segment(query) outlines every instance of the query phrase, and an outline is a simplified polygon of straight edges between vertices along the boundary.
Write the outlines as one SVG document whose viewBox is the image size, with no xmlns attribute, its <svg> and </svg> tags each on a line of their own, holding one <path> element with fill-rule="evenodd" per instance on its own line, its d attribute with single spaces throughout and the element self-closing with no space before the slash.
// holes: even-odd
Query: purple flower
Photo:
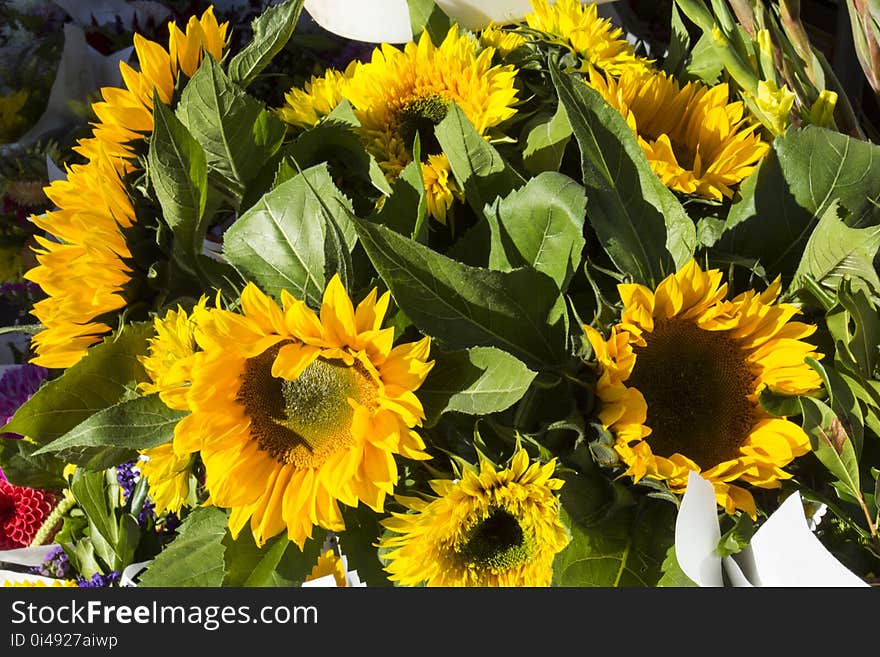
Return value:
<svg viewBox="0 0 880 657">
<path fill-rule="evenodd" d="M 97 588 L 113 586 L 119 582 L 121 575 L 120 571 L 112 571 L 106 575 L 98 573 L 93 574 L 89 579 L 82 577 L 77 577 L 76 580 L 77 586 L 83 588 Z"/>
<path fill-rule="evenodd" d="M 71 568 L 68 556 L 64 551 L 62 547 L 59 546 L 48 552 L 41 565 L 32 569 L 34 574 L 61 579 L 67 578 Z"/>
<path fill-rule="evenodd" d="M 47 378 L 48 372 L 45 368 L 29 364 L 7 366 L 1 370 L 0 379 L 0 426 L 4 425 L 10 421 L 17 410 L 22 405 L 36 393 L 43 381 Z M 0 433 L 0 437 L 7 438 L 22 438 L 16 434 L 6 434 Z"/>
<path fill-rule="evenodd" d="M 123 491 L 124 498 L 127 503 L 130 500 L 140 476 L 137 466 L 137 460 L 133 460 L 116 466 L 117 480 Z M 154 503 L 147 497 L 138 513 L 137 518 L 138 523 L 143 526 L 149 518 L 153 516 L 155 507 Z"/>
</svg>

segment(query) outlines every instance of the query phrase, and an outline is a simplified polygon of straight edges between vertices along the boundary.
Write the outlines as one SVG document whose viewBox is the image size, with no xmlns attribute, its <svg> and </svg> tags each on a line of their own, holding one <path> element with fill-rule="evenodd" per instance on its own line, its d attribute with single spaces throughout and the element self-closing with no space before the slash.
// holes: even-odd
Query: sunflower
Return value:
<svg viewBox="0 0 880 657">
<path fill-rule="evenodd" d="M 617 79 L 592 71 L 589 84 L 600 93 L 609 104 L 619 111 L 635 134 L 652 168 L 666 186 L 681 193 L 719 201 L 733 195 L 732 187 L 751 174 L 769 149 L 758 133 L 759 124 L 746 116 L 743 102 L 728 102 L 729 90 L 726 82 L 710 87 L 698 82 L 691 82 L 682 87 L 670 76 L 662 71 L 629 69 Z"/>
<path fill-rule="evenodd" d="M 530 463 L 527 452 L 521 449 L 513 457 L 507 469 L 497 470 L 494 464 L 481 455 L 478 472 L 475 467 L 465 470 L 460 480 L 434 480 L 429 483 L 437 496 L 430 500 L 412 497 L 396 497 L 410 512 L 396 513 L 381 523 L 391 532 L 380 538 L 380 550 L 391 580 L 407 586 L 426 584 L 430 586 L 548 586 L 552 578 L 552 563 L 555 555 L 567 545 L 569 536 L 559 517 L 558 497 L 553 493 L 563 485 L 563 480 L 552 478 L 556 466 L 555 459 L 545 464 Z"/>
<path fill-rule="evenodd" d="M 585 67 L 593 67 L 613 75 L 618 75 L 629 69 L 644 69 L 651 61 L 636 56 L 634 46 L 623 38 L 623 30 L 615 26 L 609 19 L 599 18 L 597 7 L 594 3 L 583 4 L 578 0 L 559 0 L 552 4 L 546 0 L 532 0 L 533 12 L 524 17 L 526 25 L 536 31 L 545 34 L 554 42 L 560 42 L 583 59 Z"/>
<path fill-rule="evenodd" d="M 185 411 L 189 409 L 186 398 L 191 376 L 191 370 L 197 347 L 194 335 L 195 323 L 191 315 L 179 306 L 176 310 L 168 310 L 165 315 L 154 319 L 155 334 L 149 341 L 148 355 L 138 357 L 150 379 L 137 385 L 142 394 L 158 393 L 161 400 L 171 409 Z M 141 472 L 148 482 L 150 496 L 155 505 L 156 513 L 160 515 L 165 512 L 176 513 L 186 504 L 189 497 L 192 474 L 192 453 L 176 454 L 170 442 L 140 452 L 145 458 L 141 465 Z M 196 305 L 192 314 L 196 314 L 206 308 L 208 298 L 204 297 Z"/>
<path fill-rule="evenodd" d="M 506 30 L 494 23 L 491 23 L 479 33 L 480 43 L 485 47 L 493 47 L 500 56 L 505 57 L 527 43 L 527 39 L 516 32 Z"/>
<path fill-rule="evenodd" d="M 389 181 L 393 181 L 413 158 L 412 147 L 415 136 L 419 136 L 422 160 L 437 179 L 443 178 L 439 171 L 440 159 L 429 160 L 430 156 L 439 156 L 442 152 L 432 129 L 444 119 L 452 103 L 456 103 L 481 135 L 487 136 L 489 131 L 514 115 L 517 92 L 514 85 L 516 71 L 513 66 L 491 64 L 495 49 L 490 47 L 481 49 L 476 41 L 453 26 L 439 46 L 433 44 L 426 31 L 417 42 L 409 42 L 402 51 L 386 43 L 374 50 L 371 61 L 358 66 L 341 92 L 350 101 L 360 125 L 359 132 L 366 149 L 374 155 Z M 441 185 L 437 196 L 431 195 L 437 186 L 427 185 L 432 216 L 442 221 L 451 203 L 446 186 Z M 445 179 L 449 179 L 448 163 L 444 162 Z"/>
<path fill-rule="evenodd" d="M 291 88 L 284 97 L 285 105 L 276 111 L 278 115 L 283 121 L 300 128 L 309 128 L 314 126 L 323 118 L 332 112 L 345 97 L 343 91 L 345 85 L 352 76 L 358 65 L 359 61 L 352 61 L 344 71 L 339 71 L 335 69 L 328 69 L 321 75 L 313 76 L 304 84 L 303 88 L 295 87 Z"/>
<path fill-rule="evenodd" d="M 191 484 L 193 480 L 192 467 L 192 454 L 176 455 L 170 442 L 140 452 L 146 458 L 138 464 L 142 473 L 148 483 L 149 497 L 154 502 L 155 514 L 178 513 L 183 506 L 187 506 L 190 495 Z"/>
<path fill-rule="evenodd" d="M 165 103 L 171 102 L 177 79 L 181 74 L 191 76 L 197 69 L 205 53 L 221 58 L 227 25 L 219 25 L 209 7 L 199 19 L 191 17 L 184 33 L 170 23 L 169 50 L 136 34 L 134 44 L 141 70 L 137 72 L 125 63 L 119 64 L 126 88 L 107 87 L 102 90 L 103 100 L 92 106 L 99 120 L 94 126 L 92 137 L 80 140 L 75 150 L 88 162 L 67 168 L 67 180 L 56 180 L 43 190 L 57 209 L 30 219 L 50 237 L 37 236 L 37 265 L 24 276 L 42 287 L 48 298 L 35 304 L 32 312 L 44 329 L 33 338 L 35 356 L 31 362 L 50 368 L 66 368 L 79 361 L 89 346 L 101 341 L 112 328 L 105 317 L 127 305 L 126 285 L 132 280 L 131 257 L 124 231 L 136 223 L 135 211 L 123 179 L 135 169 L 138 145 L 153 129 L 153 91 Z"/>
<path fill-rule="evenodd" d="M 378 297 L 375 289 L 355 308 L 337 275 L 326 286 L 319 315 L 283 290 L 280 307 L 251 283 L 241 294 L 241 314 L 218 308 L 198 308 L 193 314 L 198 351 L 194 357 L 186 400 L 191 413 L 174 428 L 174 452 L 182 456 L 199 450 L 206 472 L 206 484 L 212 504 L 231 509 L 229 525 L 235 537 L 248 521 L 258 546 L 285 529 L 289 538 L 302 548 L 315 526 L 342 532 L 344 524 L 338 502 L 355 507 L 361 502 L 380 513 L 387 494 L 392 493 L 398 475 L 395 454 L 414 459 L 428 459 L 421 437 L 414 430 L 425 416 L 415 392 L 434 363 L 426 361 L 431 339 L 393 346 L 394 328 L 380 328 L 391 297 L 386 293 Z"/>
<path fill-rule="evenodd" d="M 765 388 L 781 394 L 798 395 L 817 390 L 821 383 L 817 373 L 804 362 L 806 357 L 821 358 L 812 345 L 802 340 L 814 332 L 815 326 L 789 320 L 799 311 L 794 305 L 775 303 L 782 287 L 778 278 L 762 294 L 750 289 L 729 301 L 719 270 L 703 271 L 693 260 L 676 273 L 665 278 L 654 291 L 636 283 L 618 286 L 625 310 L 607 340 L 595 328 L 584 327 L 598 363 L 599 378 L 596 393 L 602 403 L 599 419 L 616 436 L 615 449 L 635 481 L 648 477 L 664 481 L 674 493 L 684 493 L 691 469 L 714 484 L 717 501 L 730 515 L 739 508 L 756 517 L 755 501 L 749 491 L 733 482 L 774 489 L 792 475 L 781 469 L 811 448 L 803 428 L 785 418 L 771 416 L 760 408 L 758 397 Z"/>
</svg>

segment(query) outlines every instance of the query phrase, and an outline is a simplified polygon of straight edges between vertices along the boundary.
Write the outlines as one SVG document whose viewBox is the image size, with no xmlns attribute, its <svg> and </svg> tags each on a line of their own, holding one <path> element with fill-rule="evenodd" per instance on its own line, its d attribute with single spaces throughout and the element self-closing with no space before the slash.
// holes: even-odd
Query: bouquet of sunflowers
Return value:
<svg viewBox="0 0 880 657">
<path fill-rule="evenodd" d="M 29 335 L 26 351 L 1 374 L 5 437 L 0 442 L 0 557 L 7 582 L 91 586 L 513 586 L 872 585 L 880 578 L 880 276 L 880 155 L 872 127 L 808 37 L 795 2 L 674 0 L 667 43 L 658 49 L 603 15 L 615 2 L 364 2 L 343 14 L 334 2 L 287 0 L 270 5 L 252 24 L 242 46 L 229 48 L 239 26 L 219 21 L 212 8 L 180 25 L 169 23 L 167 41 L 133 36 L 134 63 L 120 63 L 121 84 L 102 88 L 88 135 L 78 141 L 62 176 L 44 188 L 53 208 L 32 216 L 36 264 L 23 275 L 40 290 L 29 311 L 35 323 L 5 329 Z M 304 73 L 298 63 L 302 5 L 318 24 L 364 46 Z M 850 2 L 858 50 L 868 82 L 876 79 L 877 13 Z"/>
</svg>

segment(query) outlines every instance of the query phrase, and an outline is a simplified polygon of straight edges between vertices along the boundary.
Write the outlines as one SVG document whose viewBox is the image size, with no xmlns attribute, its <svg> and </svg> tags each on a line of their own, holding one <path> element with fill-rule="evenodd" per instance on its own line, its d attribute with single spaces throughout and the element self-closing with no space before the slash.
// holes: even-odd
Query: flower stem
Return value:
<svg viewBox="0 0 880 657">
<path fill-rule="evenodd" d="M 52 511 L 47 517 L 29 545 L 32 547 L 43 545 L 51 536 L 56 525 L 60 522 L 62 518 L 75 504 L 75 498 L 71 495 L 65 495 Z"/>
</svg>

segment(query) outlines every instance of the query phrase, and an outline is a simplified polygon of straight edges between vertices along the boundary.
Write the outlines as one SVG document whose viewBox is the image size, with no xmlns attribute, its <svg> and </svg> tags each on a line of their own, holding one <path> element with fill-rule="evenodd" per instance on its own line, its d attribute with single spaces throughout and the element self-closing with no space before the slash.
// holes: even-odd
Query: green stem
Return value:
<svg viewBox="0 0 880 657">
<path fill-rule="evenodd" d="M 54 529 L 64 516 L 75 504 L 75 498 L 71 495 L 65 495 L 48 516 L 43 523 L 31 542 L 30 547 L 42 546 L 52 535 Z"/>
</svg>

